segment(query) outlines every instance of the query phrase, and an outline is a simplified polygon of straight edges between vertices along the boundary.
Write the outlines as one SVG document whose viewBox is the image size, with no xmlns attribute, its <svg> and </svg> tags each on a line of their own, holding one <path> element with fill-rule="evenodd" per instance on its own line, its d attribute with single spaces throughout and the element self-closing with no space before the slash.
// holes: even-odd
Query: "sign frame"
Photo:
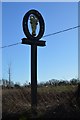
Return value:
<svg viewBox="0 0 80 120">
<path fill-rule="evenodd" d="M 32 9 L 33 10 L 30 10 L 24 15 L 22 25 L 23 25 L 23 29 L 25 36 L 29 39 L 27 40 L 31 40 L 34 41 L 32 40 L 37 41 L 43 36 L 45 29 L 45 25 L 44 20 L 41 14 L 36 10 Z M 38 18 L 40 27 L 38 35 L 36 37 L 30 34 L 28 26 L 28 23 L 29 17 L 32 13 L 34 15 Z"/>
</svg>

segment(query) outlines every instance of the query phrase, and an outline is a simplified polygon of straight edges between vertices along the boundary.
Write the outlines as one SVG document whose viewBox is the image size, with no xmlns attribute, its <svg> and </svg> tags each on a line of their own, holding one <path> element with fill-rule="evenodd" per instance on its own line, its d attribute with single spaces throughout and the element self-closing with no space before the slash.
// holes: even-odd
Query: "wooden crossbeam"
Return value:
<svg viewBox="0 0 80 120">
<path fill-rule="evenodd" d="M 38 41 L 33 41 L 35 40 L 31 41 L 33 40 L 29 40 L 26 38 L 22 38 L 22 44 L 34 45 L 38 46 L 42 46 L 42 47 L 47 45 L 45 43 L 47 42 L 42 40 Z"/>
</svg>

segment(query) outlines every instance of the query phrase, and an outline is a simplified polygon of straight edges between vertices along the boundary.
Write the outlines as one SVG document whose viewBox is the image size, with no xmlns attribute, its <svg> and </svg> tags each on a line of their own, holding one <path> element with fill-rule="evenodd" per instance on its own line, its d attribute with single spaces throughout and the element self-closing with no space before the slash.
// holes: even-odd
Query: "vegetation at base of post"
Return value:
<svg viewBox="0 0 80 120">
<path fill-rule="evenodd" d="M 47 82 L 38 84 L 38 92 L 37 96 L 38 100 L 37 111 L 37 116 L 36 114 L 35 118 L 45 119 L 52 118 L 80 118 L 80 83 L 78 79 L 73 79 L 69 81 L 57 80 L 54 79 Z M 5 84 L 5 87 L 2 83 L 3 88 L 2 91 L 3 101 L 2 99 L 3 109 L 3 119 L 1 120 L 8 120 L 6 119 L 15 120 L 26 120 L 33 119 L 34 117 L 31 112 L 31 85 L 26 83 L 22 86 L 18 83 L 16 83 L 15 82 L 14 87 L 7 87 Z"/>
</svg>

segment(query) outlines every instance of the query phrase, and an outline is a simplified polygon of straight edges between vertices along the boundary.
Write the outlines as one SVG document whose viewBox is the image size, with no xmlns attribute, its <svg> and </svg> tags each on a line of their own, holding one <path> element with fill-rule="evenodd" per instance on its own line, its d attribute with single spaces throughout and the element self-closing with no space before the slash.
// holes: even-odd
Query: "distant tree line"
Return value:
<svg viewBox="0 0 80 120">
<path fill-rule="evenodd" d="M 0 86 L 2 86 L 2 88 L 15 88 L 13 87 L 20 88 L 20 86 L 21 88 L 20 83 L 15 83 L 15 85 L 13 81 L 10 81 L 6 79 L 2 79 L 1 81 L 0 79 Z"/>
<path fill-rule="evenodd" d="M 65 80 L 61 80 L 53 79 L 46 82 L 44 82 L 38 83 L 38 87 L 44 86 L 48 87 L 46 86 L 55 86 L 68 85 L 76 85 L 80 84 L 80 80 L 78 79 L 72 78 L 74 79 L 72 79 L 69 81 Z M 9 81 L 5 79 L 1 79 L 3 80 L 0 80 L 0 86 L 2 86 L 2 88 L 17 88 L 26 87 L 30 87 L 31 85 L 30 81 L 29 83 L 25 83 L 22 85 L 21 86 L 19 82 L 18 82 L 14 84 L 14 82 L 13 81 Z"/>
<path fill-rule="evenodd" d="M 2 88 L 5 88 L 8 87 L 6 88 L 10 87 L 14 87 L 14 85 L 13 81 L 8 81 L 7 79 L 4 79 L 0 80 L 0 86 L 2 86 Z"/>
<path fill-rule="evenodd" d="M 42 86 L 50 86 L 50 85 L 54 86 L 67 85 L 78 85 L 76 84 L 80 83 L 80 80 L 78 79 L 72 78 L 74 79 L 72 79 L 69 81 L 65 80 L 61 80 L 53 79 L 48 81 L 44 83 L 43 82 L 38 85 Z"/>
</svg>

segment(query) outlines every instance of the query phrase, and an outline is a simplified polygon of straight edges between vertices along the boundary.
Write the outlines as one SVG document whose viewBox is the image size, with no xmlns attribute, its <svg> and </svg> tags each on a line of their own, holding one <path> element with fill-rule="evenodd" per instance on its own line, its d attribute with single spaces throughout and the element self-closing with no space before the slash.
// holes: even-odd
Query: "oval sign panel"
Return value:
<svg viewBox="0 0 80 120">
<path fill-rule="evenodd" d="M 23 21 L 23 29 L 24 33 L 29 40 L 33 40 L 37 41 L 38 40 L 42 37 L 44 33 L 45 27 L 44 21 L 42 16 L 38 11 L 33 9 L 33 10 L 28 11 L 24 16 Z M 39 31 L 37 35 L 36 34 L 36 30 L 39 23 Z M 30 22 L 30 25 L 28 28 L 28 21 L 30 20 L 29 24 Z M 30 32 L 29 27 L 30 27 L 32 32 Z"/>
</svg>

